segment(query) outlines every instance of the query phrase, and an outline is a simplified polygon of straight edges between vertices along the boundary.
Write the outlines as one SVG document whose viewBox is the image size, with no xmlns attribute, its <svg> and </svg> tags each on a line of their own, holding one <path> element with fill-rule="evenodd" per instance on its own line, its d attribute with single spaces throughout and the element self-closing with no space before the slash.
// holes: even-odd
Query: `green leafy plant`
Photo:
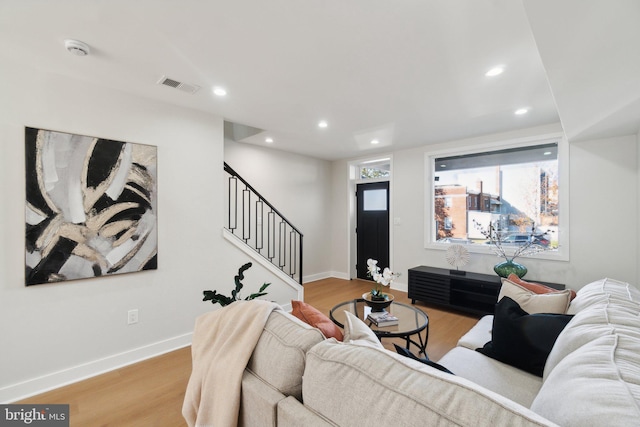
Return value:
<svg viewBox="0 0 640 427">
<path fill-rule="evenodd" d="M 203 301 L 210 301 L 214 304 L 218 303 L 223 307 L 241 299 L 240 292 L 244 286 L 240 280 L 244 280 L 244 272 L 252 266 L 252 262 L 250 262 L 243 265 L 239 268 L 238 273 L 234 278 L 235 284 L 235 288 L 231 293 L 231 297 L 220 294 L 215 290 L 207 290 L 203 291 L 204 296 Z M 267 294 L 264 290 L 272 283 L 264 283 L 260 288 L 258 292 L 249 295 L 243 300 L 251 300 Z"/>
</svg>

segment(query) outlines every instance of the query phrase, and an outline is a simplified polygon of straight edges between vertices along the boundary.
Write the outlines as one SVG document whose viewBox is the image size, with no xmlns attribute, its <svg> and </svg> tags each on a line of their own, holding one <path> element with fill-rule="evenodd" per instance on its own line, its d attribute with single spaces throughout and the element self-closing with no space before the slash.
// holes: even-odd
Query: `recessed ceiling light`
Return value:
<svg viewBox="0 0 640 427">
<path fill-rule="evenodd" d="M 269 137 L 266 137 L 265 140 L 266 143 L 272 143 L 274 142 L 273 138 Z"/>
<path fill-rule="evenodd" d="M 504 72 L 504 67 L 502 66 L 496 66 L 485 73 L 485 76 L 491 77 L 496 76 Z"/>
<path fill-rule="evenodd" d="M 380 141 L 377 139 L 373 139 L 372 141 L 371 139 L 371 144 L 375 145 L 379 144 Z"/>
<path fill-rule="evenodd" d="M 441 164 L 440 167 L 442 168 L 446 168 L 446 164 Z"/>
<path fill-rule="evenodd" d="M 547 151 L 542 154 L 546 156 L 553 154 L 552 153 L 551 151 Z"/>
<path fill-rule="evenodd" d="M 220 87 L 215 87 L 213 88 L 213 92 L 216 96 L 220 96 L 221 97 L 226 95 L 227 93 L 227 92 L 224 88 Z"/>
<path fill-rule="evenodd" d="M 513 113 L 517 115 L 522 115 L 527 113 L 529 111 L 528 108 L 520 108 Z"/>
<path fill-rule="evenodd" d="M 323 120 L 322 120 L 318 123 L 318 127 L 323 128 L 327 128 L 328 126 L 328 125 L 327 121 Z"/>
</svg>

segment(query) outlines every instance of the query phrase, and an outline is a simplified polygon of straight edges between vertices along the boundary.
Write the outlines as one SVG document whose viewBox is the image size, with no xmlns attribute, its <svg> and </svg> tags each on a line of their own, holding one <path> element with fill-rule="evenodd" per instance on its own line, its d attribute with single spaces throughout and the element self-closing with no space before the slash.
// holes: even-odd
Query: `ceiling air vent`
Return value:
<svg viewBox="0 0 640 427">
<path fill-rule="evenodd" d="M 185 83 L 164 76 L 156 83 L 163 85 L 171 87 L 182 91 L 191 94 L 193 94 L 201 88 L 199 86 Z"/>
</svg>

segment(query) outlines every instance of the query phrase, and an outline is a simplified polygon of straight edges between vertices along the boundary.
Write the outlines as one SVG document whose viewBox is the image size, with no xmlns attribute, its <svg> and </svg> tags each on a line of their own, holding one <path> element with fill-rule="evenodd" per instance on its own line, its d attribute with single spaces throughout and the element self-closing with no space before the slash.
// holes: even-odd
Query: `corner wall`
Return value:
<svg viewBox="0 0 640 427">
<path fill-rule="evenodd" d="M 222 239 L 223 122 L 221 118 L 193 110 L 175 107 L 16 64 L 3 62 L 0 69 L 0 140 L 2 155 L 0 159 L 0 321 L 0 402 L 8 402 L 190 344 L 195 317 L 213 309 L 210 304 L 202 302 L 202 290 L 214 288 L 228 294 L 238 267 L 249 259 Z M 159 243 L 158 270 L 26 287 L 24 283 L 24 232 L 25 211 L 24 126 L 35 127 L 158 146 L 158 207 Z M 259 284 L 272 279 L 256 268 L 248 272 L 247 285 Z M 127 325 L 128 309 L 139 309 L 139 324 Z"/>
</svg>

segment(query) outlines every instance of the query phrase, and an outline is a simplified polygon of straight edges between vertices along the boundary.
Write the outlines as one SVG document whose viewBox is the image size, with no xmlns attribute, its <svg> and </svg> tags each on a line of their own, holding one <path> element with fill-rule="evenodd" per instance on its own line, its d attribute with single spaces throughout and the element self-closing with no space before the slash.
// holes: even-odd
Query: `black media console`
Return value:
<svg viewBox="0 0 640 427">
<path fill-rule="evenodd" d="M 408 296 L 414 304 L 418 300 L 476 314 L 493 314 L 501 285 L 500 276 L 468 272 L 464 275 L 453 274 L 447 269 L 424 266 L 420 266 L 409 269 L 408 280 Z M 565 289 L 564 285 L 535 281 L 559 290 Z"/>
</svg>

